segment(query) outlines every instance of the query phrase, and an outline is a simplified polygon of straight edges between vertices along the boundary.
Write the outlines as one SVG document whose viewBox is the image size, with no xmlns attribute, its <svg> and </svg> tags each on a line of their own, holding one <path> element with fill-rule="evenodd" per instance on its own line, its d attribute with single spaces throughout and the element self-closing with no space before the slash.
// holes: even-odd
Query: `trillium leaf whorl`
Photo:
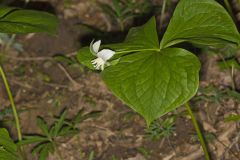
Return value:
<svg viewBox="0 0 240 160">
<path fill-rule="evenodd" d="M 230 17 L 224 9 L 215 0 L 181 0 L 178 5 L 167 30 L 163 37 L 161 43 L 159 43 L 155 18 L 151 18 L 147 23 L 139 27 L 135 27 L 130 30 L 123 43 L 105 45 L 101 51 L 100 49 L 101 41 L 92 42 L 90 48 L 84 48 L 80 50 L 77 57 L 80 62 L 92 69 L 102 70 L 101 75 L 108 88 L 121 100 L 135 111 L 144 117 L 148 125 L 154 120 L 179 107 L 191 99 L 196 94 L 199 84 L 199 77 L 200 63 L 198 59 L 193 53 L 181 48 L 171 48 L 172 45 L 182 42 L 190 42 L 194 44 L 206 46 L 218 46 L 228 44 L 239 44 L 239 34 Z M 112 65 L 104 69 L 108 62 Z M 212 14 L 212 10 L 217 11 Z M 114 55 L 114 60 L 110 61 Z"/>
</svg>

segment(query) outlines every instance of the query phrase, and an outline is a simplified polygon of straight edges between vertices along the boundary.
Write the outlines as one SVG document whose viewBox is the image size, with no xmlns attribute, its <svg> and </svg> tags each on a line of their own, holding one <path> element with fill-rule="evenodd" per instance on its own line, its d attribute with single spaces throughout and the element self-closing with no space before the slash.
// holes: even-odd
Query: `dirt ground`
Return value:
<svg viewBox="0 0 240 160">
<path fill-rule="evenodd" d="M 79 124 L 80 131 L 77 135 L 63 140 L 58 149 L 65 160 L 87 160 L 92 151 L 96 160 L 146 160 L 204 160 L 203 152 L 198 141 L 194 141 L 193 138 L 196 134 L 189 117 L 185 114 L 185 108 L 181 107 L 176 111 L 180 116 L 176 119 L 174 134 L 167 138 L 153 140 L 146 135 L 146 124 L 144 119 L 130 109 L 120 101 L 108 90 L 98 74 L 78 64 L 69 65 L 65 63 L 59 63 L 51 57 L 58 54 L 63 54 L 73 58 L 75 53 L 81 47 L 89 43 L 89 40 L 94 39 L 94 35 L 89 35 L 89 31 L 78 25 L 83 23 L 106 32 L 113 32 L 121 30 L 116 25 L 111 23 L 109 17 L 104 14 L 94 0 L 72 0 L 67 6 L 65 0 L 50 0 L 46 1 L 42 0 L 37 3 L 34 0 L 29 8 L 35 7 L 47 10 L 57 15 L 60 20 L 60 25 L 56 35 L 52 36 L 45 34 L 30 34 L 17 36 L 16 41 L 22 44 L 24 51 L 20 52 L 12 47 L 0 54 L 0 60 L 3 65 L 9 81 L 20 116 L 21 128 L 25 134 L 32 133 L 39 133 L 39 129 L 36 125 L 36 117 L 40 116 L 46 119 L 51 123 L 54 116 L 59 114 L 63 109 L 66 109 L 68 117 L 72 117 L 83 108 L 86 113 L 93 111 L 102 111 L 98 118 L 91 118 Z M 240 101 L 232 97 L 228 97 L 218 101 L 213 101 L 193 100 L 191 104 L 204 133 L 215 136 L 208 139 L 208 147 L 213 160 L 240 160 L 240 122 L 225 122 L 224 118 L 231 114 L 240 114 Z M 214 86 L 221 90 L 231 87 L 231 77 L 228 71 L 220 70 L 217 64 L 219 56 L 202 52 L 197 54 L 202 62 L 201 78 L 200 87 Z M 0 82 L 0 112 L 10 105 L 3 84 Z M 10 129 L 12 136 L 16 138 L 15 128 L 13 126 L 13 117 L 9 115 L 3 118 L 4 123 L 0 124 Z M 168 8 L 165 18 L 165 27 L 177 1 L 173 0 L 172 8 Z M 240 91 L 240 71 L 235 70 L 235 75 L 236 89 Z M 57 160 L 56 155 L 50 155 L 48 160 Z M 162 0 L 157 0 L 152 3 L 161 4 Z M 104 3 L 108 3 L 111 1 L 105 0 L 98 0 Z M 37 159 L 36 157 L 32 157 L 29 152 L 29 159 Z M 237 14 L 238 6 L 234 6 Z M 240 53 L 237 53 L 238 57 L 240 61 Z M 201 96 L 200 91 L 196 96 Z M 27 150 L 31 151 L 31 145 Z M 159 14 L 156 19 L 159 21 Z M 172 115 L 163 116 L 166 118 Z M 134 23 L 129 22 L 130 26 Z"/>
</svg>

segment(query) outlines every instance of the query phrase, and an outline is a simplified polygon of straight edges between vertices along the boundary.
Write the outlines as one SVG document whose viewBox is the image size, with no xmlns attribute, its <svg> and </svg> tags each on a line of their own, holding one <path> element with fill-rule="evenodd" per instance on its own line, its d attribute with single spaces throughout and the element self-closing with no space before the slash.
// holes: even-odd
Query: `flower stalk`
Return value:
<svg viewBox="0 0 240 160">
<path fill-rule="evenodd" d="M 17 131 L 18 139 L 20 142 L 22 139 L 22 135 L 20 125 L 19 118 L 15 104 L 12 94 L 12 93 L 9 86 L 6 76 L 1 65 L 0 66 L 0 74 L 2 78 L 7 92 L 11 105 L 13 113 L 15 120 L 16 127 Z"/>
<path fill-rule="evenodd" d="M 206 145 L 202 134 L 200 128 L 194 115 L 192 111 L 191 107 L 188 102 L 185 104 L 185 105 L 188 112 L 191 118 L 191 119 L 196 131 L 200 142 L 203 150 L 204 152 L 205 160 L 211 160 L 209 155 L 208 150 Z"/>
</svg>

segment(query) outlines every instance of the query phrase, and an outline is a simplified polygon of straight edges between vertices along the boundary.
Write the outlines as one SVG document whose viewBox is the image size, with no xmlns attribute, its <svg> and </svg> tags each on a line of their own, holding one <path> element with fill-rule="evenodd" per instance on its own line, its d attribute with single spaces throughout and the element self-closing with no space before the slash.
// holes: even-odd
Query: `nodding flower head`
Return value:
<svg viewBox="0 0 240 160">
<path fill-rule="evenodd" d="M 93 40 L 90 45 L 90 49 L 91 53 L 97 57 L 97 58 L 91 61 L 94 66 L 97 70 L 104 70 L 104 68 L 108 60 L 110 59 L 114 56 L 115 52 L 109 49 L 103 49 L 100 51 L 99 51 L 101 43 L 101 40 L 99 40 L 95 42 Z"/>
</svg>

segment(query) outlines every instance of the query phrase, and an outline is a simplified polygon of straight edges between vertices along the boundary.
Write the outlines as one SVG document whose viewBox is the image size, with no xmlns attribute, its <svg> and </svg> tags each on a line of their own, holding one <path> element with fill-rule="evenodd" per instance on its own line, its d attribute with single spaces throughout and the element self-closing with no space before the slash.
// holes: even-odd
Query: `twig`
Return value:
<svg viewBox="0 0 240 160">
<path fill-rule="evenodd" d="M 233 142 L 228 146 L 227 146 L 223 143 L 218 140 L 223 146 L 227 147 L 223 154 L 222 153 L 221 160 L 225 159 L 224 158 L 226 153 L 230 151 L 238 160 L 240 160 L 240 157 L 239 159 L 237 154 L 236 156 L 235 154 L 231 149 L 232 147 L 238 143 L 240 136 L 240 134 L 238 134 L 235 138 Z"/>
<path fill-rule="evenodd" d="M 19 61 L 42 61 L 51 60 L 54 58 L 50 57 L 15 57 L 7 56 L 8 58 Z"/>
<path fill-rule="evenodd" d="M 168 136 L 167 138 L 166 138 L 169 145 L 175 154 L 176 156 L 177 154 L 176 150 L 174 146 L 171 142 Z"/>
<path fill-rule="evenodd" d="M 77 82 L 75 81 L 67 71 L 62 65 L 58 63 L 57 66 L 58 64 L 58 66 L 64 73 L 68 79 L 72 84 L 73 86 L 79 88 L 79 86 L 82 86 Z"/>
<path fill-rule="evenodd" d="M 185 104 L 186 108 L 192 120 L 192 122 L 196 131 L 200 142 L 203 150 L 204 152 L 205 160 L 210 160 L 210 158 L 206 144 L 202 134 L 200 128 L 194 115 L 192 111 L 191 107 L 188 102 L 186 103 Z"/>
<path fill-rule="evenodd" d="M 29 89 L 33 89 L 33 87 L 31 85 L 27 84 L 25 84 L 21 82 L 14 80 L 10 79 L 12 80 L 9 80 L 10 82 L 25 88 Z"/>
<path fill-rule="evenodd" d="M 42 82 L 42 84 L 55 88 L 68 88 L 68 86 L 67 85 L 63 85 L 59 84 L 51 83 Z"/>
</svg>

